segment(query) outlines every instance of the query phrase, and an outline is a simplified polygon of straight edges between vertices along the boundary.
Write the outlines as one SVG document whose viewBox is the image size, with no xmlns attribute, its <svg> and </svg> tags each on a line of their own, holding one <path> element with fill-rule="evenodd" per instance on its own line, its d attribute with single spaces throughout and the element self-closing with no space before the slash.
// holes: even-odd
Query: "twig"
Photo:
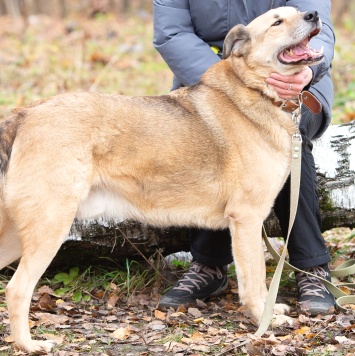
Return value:
<svg viewBox="0 0 355 356">
<path fill-rule="evenodd" d="M 158 274 L 161 278 L 165 280 L 165 281 L 170 283 L 170 281 L 163 276 L 162 275 L 159 271 L 144 255 L 130 240 L 122 230 L 118 227 L 118 229 L 121 233 L 126 241 L 140 254 L 143 258 Z"/>
<path fill-rule="evenodd" d="M 218 354 L 217 356 L 221 356 L 225 355 L 230 352 L 238 348 L 247 344 L 252 340 L 248 338 L 248 339 L 237 345 L 234 345 L 226 350 Z"/>
<path fill-rule="evenodd" d="M 114 55 L 102 70 L 97 77 L 94 82 L 90 87 L 89 91 L 95 91 L 98 85 L 99 84 L 106 73 L 113 65 L 118 59 L 119 57 L 119 55 Z"/>
</svg>

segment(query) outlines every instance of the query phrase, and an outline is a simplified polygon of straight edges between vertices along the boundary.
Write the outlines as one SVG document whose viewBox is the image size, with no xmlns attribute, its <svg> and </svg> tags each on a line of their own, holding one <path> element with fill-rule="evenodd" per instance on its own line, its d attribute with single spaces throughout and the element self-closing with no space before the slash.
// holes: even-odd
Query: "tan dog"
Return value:
<svg viewBox="0 0 355 356">
<path fill-rule="evenodd" d="M 291 156 L 291 135 L 296 131 L 290 115 L 272 103 L 280 98 L 264 81 L 271 73 L 292 74 L 300 71 L 304 65 L 321 60 L 323 52 L 305 48 L 309 39 L 320 31 L 320 22 L 316 12 L 304 14 L 289 6 L 270 11 L 246 26 L 236 26 L 227 36 L 223 55 L 225 59 L 208 70 L 197 85 L 175 91 L 169 95 L 154 97 L 129 97 L 91 93 L 68 94 L 55 96 L 19 110 L 0 127 L 0 168 L 3 175 L 1 179 L 0 264 L 1 269 L 21 257 L 18 269 L 6 289 L 8 307 L 12 332 L 17 346 L 26 351 L 49 351 L 53 346 L 52 341 L 35 341 L 31 339 L 28 321 L 29 306 L 35 285 L 56 254 L 68 233 L 74 218 L 91 219 L 101 216 L 123 219 L 130 218 L 158 226 L 195 226 L 215 229 L 230 228 L 241 302 L 248 308 L 255 323 L 260 322 L 267 293 L 261 233 L 261 227 L 289 173 Z"/>
</svg>

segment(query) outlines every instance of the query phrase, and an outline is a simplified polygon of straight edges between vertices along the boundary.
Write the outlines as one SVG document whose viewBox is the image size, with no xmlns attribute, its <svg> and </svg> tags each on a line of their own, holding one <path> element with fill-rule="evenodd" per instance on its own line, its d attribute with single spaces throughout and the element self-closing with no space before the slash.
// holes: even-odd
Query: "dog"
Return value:
<svg viewBox="0 0 355 356">
<path fill-rule="evenodd" d="M 28 317 L 32 293 L 39 279 L 53 259 L 69 232 L 74 219 L 94 219 L 101 216 L 118 219 L 133 219 L 156 226 L 187 226 L 214 229 L 230 229 L 241 303 L 245 305 L 255 323 L 260 323 L 267 294 L 261 228 L 290 172 L 291 152 L 291 136 L 297 131 L 290 115 L 279 105 L 280 99 L 274 89 L 266 84 L 265 79 L 273 72 L 289 75 L 301 71 L 304 66 L 321 62 L 324 53 L 307 47 L 309 40 L 321 31 L 321 22 L 316 11 L 303 13 L 291 7 L 284 7 L 269 11 L 246 26 L 238 25 L 227 34 L 223 50 L 223 60 L 208 69 L 197 84 L 174 91 L 167 95 L 147 97 L 132 97 L 95 93 L 73 93 L 54 96 L 16 110 L 0 127 L 0 268 L 4 267 L 20 258 L 18 269 L 5 289 L 12 333 L 17 346 L 28 352 L 50 352 L 54 342 L 31 340 Z"/>
</svg>

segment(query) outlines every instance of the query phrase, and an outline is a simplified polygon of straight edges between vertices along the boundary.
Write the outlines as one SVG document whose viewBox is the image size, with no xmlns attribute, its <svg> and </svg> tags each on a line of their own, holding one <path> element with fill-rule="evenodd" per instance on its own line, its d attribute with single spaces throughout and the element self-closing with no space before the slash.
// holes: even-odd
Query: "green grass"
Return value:
<svg viewBox="0 0 355 356">
<path fill-rule="evenodd" d="M 67 271 L 58 272 L 51 278 L 46 278 L 41 284 L 47 285 L 54 289 L 57 296 L 70 297 L 75 302 L 90 302 L 93 294 L 103 290 L 104 295 L 110 291 L 117 293 L 120 298 L 126 299 L 132 294 L 138 291 L 142 291 L 154 284 L 158 277 L 157 273 L 151 270 L 145 266 L 135 261 L 131 261 L 127 260 L 125 266 L 119 267 L 98 266 L 100 265 L 91 266 L 82 271 L 77 267 L 72 268 Z"/>
</svg>

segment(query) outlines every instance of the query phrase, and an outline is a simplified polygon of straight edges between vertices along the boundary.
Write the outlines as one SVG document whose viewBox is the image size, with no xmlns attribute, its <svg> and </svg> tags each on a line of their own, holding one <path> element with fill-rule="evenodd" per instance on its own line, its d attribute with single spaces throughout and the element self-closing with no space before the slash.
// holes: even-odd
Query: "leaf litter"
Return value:
<svg viewBox="0 0 355 356">
<path fill-rule="evenodd" d="M 336 311 L 330 315 L 313 317 L 296 313 L 295 285 L 291 283 L 281 287 L 279 294 L 279 302 L 287 301 L 292 307 L 291 316 L 294 320 L 294 324 L 269 329 L 263 337 L 252 336 L 256 329 L 250 320 L 245 308 L 239 304 L 237 291 L 238 287 L 235 278 L 230 278 L 229 288 L 222 296 L 213 298 L 205 302 L 199 302 L 197 307 L 158 310 L 157 307 L 161 292 L 154 288 L 138 292 L 126 297 L 113 298 L 110 293 L 91 291 L 91 295 L 96 295 L 101 298 L 93 298 L 88 302 L 75 302 L 67 296 L 57 296 L 49 286 L 39 287 L 33 295 L 30 314 L 30 325 L 32 334 L 39 339 L 48 339 L 56 341 L 57 345 L 51 355 L 171 355 L 317 355 L 355 355 L 355 326 L 354 309 L 344 313 Z M 7 310 L 1 306 L 0 311 L 1 336 L 0 355 L 25 355 L 14 346 L 10 334 Z M 238 348 L 238 345 L 248 339 L 252 341 Z M 2 305 L 6 302 L 2 294 L 0 301 Z"/>
</svg>

